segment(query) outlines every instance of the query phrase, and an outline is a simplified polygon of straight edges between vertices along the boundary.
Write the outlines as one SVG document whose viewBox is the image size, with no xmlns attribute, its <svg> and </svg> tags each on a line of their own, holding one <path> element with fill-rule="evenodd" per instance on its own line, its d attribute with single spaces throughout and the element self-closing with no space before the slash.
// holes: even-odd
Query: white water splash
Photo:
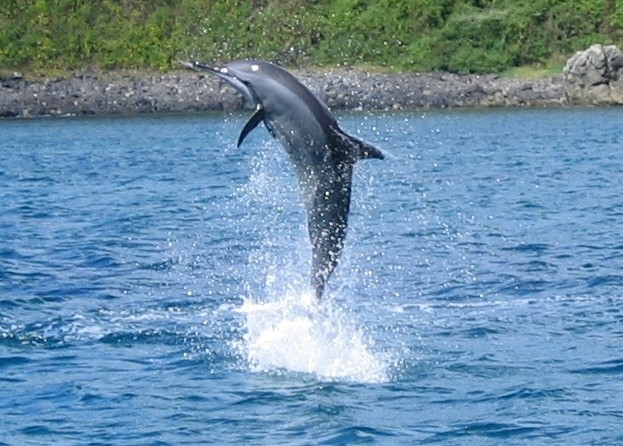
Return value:
<svg viewBox="0 0 623 446">
<path fill-rule="evenodd" d="M 313 294 L 300 291 L 306 289 L 310 250 L 303 206 L 295 173 L 287 156 L 275 141 L 270 141 L 256 153 L 252 162 L 252 172 L 248 182 L 239 188 L 238 197 L 247 210 L 244 222 L 248 231 L 256 235 L 259 242 L 257 249 L 250 254 L 247 295 L 261 295 L 263 299 L 247 298 L 237 311 L 244 315 L 244 335 L 240 344 L 235 346 L 253 371 L 279 373 L 285 371 L 310 374 L 321 379 L 361 382 L 388 382 L 391 362 L 375 351 L 372 344 L 355 321 L 352 313 L 341 309 L 329 298 L 317 304 Z"/>
<path fill-rule="evenodd" d="M 276 371 L 283 370 L 312 374 L 322 379 L 334 379 L 358 382 L 379 383 L 389 381 L 389 366 L 380 355 L 374 353 L 364 335 L 345 314 L 328 301 L 317 304 L 310 293 L 287 292 L 284 297 L 265 303 L 245 302 L 239 309 L 246 317 L 246 333 L 244 337 L 244 349 L 249 365 L 253 371 Z"/>
</svg>

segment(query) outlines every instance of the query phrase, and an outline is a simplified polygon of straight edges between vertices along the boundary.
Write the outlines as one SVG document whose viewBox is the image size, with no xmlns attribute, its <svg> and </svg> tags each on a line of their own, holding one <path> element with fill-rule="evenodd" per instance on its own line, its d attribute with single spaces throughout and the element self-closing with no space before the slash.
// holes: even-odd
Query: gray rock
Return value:
<svg viewBox="0 0 623 446">
<path fill-rule="evenodd" d="M 0 117 L 53 115 L 122 114 L 219 110 L 241 110 L 245 105 L 242 98 L 230 87 L 214 77 L 189 71 L 182 71 L 163 74 L 154 74 L 114 72 L 79 72 L 68 78 L 29 80 L 21 76 L 0 79 Z M 561 76 L 530 80 L 504 78 L 494 75 L 459 75 L 447 73 L 401 74 L 387 74 L 348 69 L 337 69 L 328 71 L 294 71 L 332 110 L 352 109 L 383 110 L 460 107 L 552 106 L 565 103 Z"/>
<path fill-rule="evenodd" d="M 563 70 L 564 82 L 564 91 L 568 101 L 574 104 L 582 104 L 599 105 L 603 104 L 618 105 L 623 104 L 623 53 L 614 45 L 604 46 L 600 44 L 595 44 L 585 50 L 577 52 L 567 62 Z"/>
</svg>

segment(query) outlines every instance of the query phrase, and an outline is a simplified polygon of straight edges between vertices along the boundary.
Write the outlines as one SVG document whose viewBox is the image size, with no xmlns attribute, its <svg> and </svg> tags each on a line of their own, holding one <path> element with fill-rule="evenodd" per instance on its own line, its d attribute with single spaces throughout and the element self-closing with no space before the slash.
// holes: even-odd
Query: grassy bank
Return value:
<svg viewBox="0 0 623 446">
<path fill-rule="evenodd" d="M 559 65 L 561 60 L 593 43 L 623 44 L 623 0 L 151 0 L 1 0 L 0 5 L 0 70 L 59 71 L 87 68 L 130 68 L 164 70 L 174 67 L 177 59 L 226 60 L 251 56 L 264 58 L 288 65 L 372 65 L 391 70 L 427 71 L 444 70 L 461 73 L 486 72 L 502 72 L 526 65 L 533 67 Z"/>
</svg>

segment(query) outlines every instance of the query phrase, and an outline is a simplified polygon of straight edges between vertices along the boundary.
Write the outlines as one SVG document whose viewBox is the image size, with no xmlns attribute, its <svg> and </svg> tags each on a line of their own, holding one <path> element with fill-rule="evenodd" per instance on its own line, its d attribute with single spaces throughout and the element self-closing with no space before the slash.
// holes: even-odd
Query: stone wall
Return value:
<svg viewBox="0 0 623 446">
<path fill-rule="evenodd" d="M 21 117 L 51 115 L 125 114 L 160 112 L 183 112 L 213 110 L 235 110 L 243 108 L 243 100 L 233 89 L 213 76 L 187 71 L 181 71 L 164 74 L 132 74 L 116 72 L 98 73 L 78 73 L 68 78 L 29 80 L 17 74 L 0 80 L 0 117 Z M 496 75 L 459 75 L 447 73 L 405 74 L 384 74 L 344 69 L 327 71 L 295 71 L 296 75 L 313 90 L 333 109 L 373 109 L 377 110 L 457 107 L 547 106 L 564 104 L 565 100 L 561 76 L 531 80 L 500 77 Z"/>
</svg>

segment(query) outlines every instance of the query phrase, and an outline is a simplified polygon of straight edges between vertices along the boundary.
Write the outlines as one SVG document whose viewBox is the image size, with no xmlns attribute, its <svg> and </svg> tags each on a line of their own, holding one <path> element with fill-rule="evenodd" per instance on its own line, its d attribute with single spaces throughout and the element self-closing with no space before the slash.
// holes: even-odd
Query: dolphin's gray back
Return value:
<svg viewBox="0 0 623 446">
<path fill-rule="evenodd" d="M 268 65 L 264 70 L 278 86 L 271 92 L 276 96 L 263 102 L 265 124 L 272 134 L 281 142 L 293 163 L 298 177 L 307 215 L 308 232 L 312 248 L 311 273 L 311 284 L 317 298 L 321 298 L 327 281 L 337 265 L 344 246 L 350 206 L 353 167 L 357 160 L 364 158 L 383 158 L 382 153 L 378 149 L 343 132 L 339 127 L 337 121 L 322 102 L 290 73 L 273 65 Z"/>
</svg>

